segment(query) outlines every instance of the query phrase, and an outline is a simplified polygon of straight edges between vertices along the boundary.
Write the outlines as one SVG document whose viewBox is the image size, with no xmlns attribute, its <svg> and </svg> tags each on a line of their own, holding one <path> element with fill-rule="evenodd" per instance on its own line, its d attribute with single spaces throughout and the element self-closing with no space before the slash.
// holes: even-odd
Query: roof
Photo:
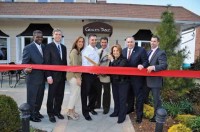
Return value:
<svg viewBox="0 0 200 132">
<path fill-rule="evenodd" d="M 30 2 L 14 2 L 12 3 L 0 2 L 0 18 L 54 18 L 77 19 L 96 19 L 119 20 L 136 20 L 136 19 L 141 21 L 142 19 L 147 21 L 152 20 L 160 20 L 161 13 L 165 11 L 167 8 L 167 6 L 144 5 L 128 4 L 124 4 L 102 3 L 77 3 L 51 2 L 46 3 Z M 178 6 L 172 6 L 168 8 L 173 12 L 174 12 L 174 16 L 176 21 L 191 21 L 200 22 L 200 16 L 199 16 L 188 10 L 182 7 Z"/>
</svg>

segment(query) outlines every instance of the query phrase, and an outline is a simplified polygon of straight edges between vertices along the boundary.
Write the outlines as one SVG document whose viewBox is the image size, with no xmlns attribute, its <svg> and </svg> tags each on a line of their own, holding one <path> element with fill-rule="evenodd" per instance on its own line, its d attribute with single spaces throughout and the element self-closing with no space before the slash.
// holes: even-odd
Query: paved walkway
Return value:
<svg viewBox="0 0 200 132">
<path fill-rule="evenodd" d="M 68 85 L 66 84 L 65 94 L 64 98 L 62 112 L 60 113 L 64 114 L 65 118 L 64 120 L 60 120 L 56 117 L 57 122 L 56 123 L 52 123 L 48 120 L 48 116 L 46 112 L 47 91 L 47 87 L 46 89 L 41 111 L 40 111 L 43 116 L 44 114 L 44 120 L 43 118 L 41 123 L 29 122 L 32 127 L 47 131 L 48 132 L 135 132 L 135 131 L 131 123 L 129 116 L 128 115 L 124 123 L 120 124 L 117 123 L 117 117 L 111 118 L 109 116 L 113 111 L 113 102 L 112 100 L 110 113 L 109 113 L 105 115 L 102 113 L 104 111 L 101 109 L 97 109 L 98 115 L 91 115 L 91 116 L 93 120 L 91 121 L 86 121 L 82 115 L 81 112 L 81 104 L 80 100 L 78 104 L 76 107 L 77 111 L 80 115 L 80 119 L 76 121 L 70 120 L 67 119 L 66 114 L 66 107 L 67 105 L 70 92 L 69 91 Z M 20 80 L 22 81 L 15 87 L 17 88 L 11 88 L 8 86 L 8 82 L 4 82 L 2 88 L 0 88 L 0 94 L 5 94 L 14 98 L 15 101 L 17 102 L 18 106 L 26 102 L 26 89 L 25 85 L 24 80 Z"/>
</svg>

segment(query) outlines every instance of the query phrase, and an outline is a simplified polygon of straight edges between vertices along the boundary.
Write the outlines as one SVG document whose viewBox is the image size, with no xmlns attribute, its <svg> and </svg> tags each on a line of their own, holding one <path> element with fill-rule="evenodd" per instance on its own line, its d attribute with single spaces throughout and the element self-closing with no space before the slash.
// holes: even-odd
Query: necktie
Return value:
<svg viewBox="0 0 200 132">
<path fill-rule="evenodd" d="M 60 45 L 58 45 L 57 48 L 58 48 L 58 52 L 59 52 L 61 58 L 61 56 Z"/>
<path fill-rule="evenodd" d="M 150 61 L 151 55 L 153 50 L 150 50 L 147 55 L 149 61 Z"/>
<path fill-rule="evenodd" d="M 103 52 L 103 48 L 100 54 L 100 60 L 102 58 Z"/>
<path fill-rule="evenodd" d="M 147 55 L 148 57 L 149 58 L 153 50 L 150 50 Z"/>
<path fill-rule="evenodd" d="M 131 49 L 129 49 L 128 52 L 128 60 L 130 60 L 131 54 Z"/>
</svg>

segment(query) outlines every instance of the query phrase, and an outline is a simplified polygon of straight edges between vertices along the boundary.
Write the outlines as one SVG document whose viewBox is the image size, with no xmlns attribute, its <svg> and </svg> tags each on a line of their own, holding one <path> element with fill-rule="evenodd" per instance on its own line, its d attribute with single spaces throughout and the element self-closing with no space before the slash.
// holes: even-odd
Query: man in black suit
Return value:
<svg viewBox="0 0 200 132">
<path fill-rule="evenodd" d="M 31 110 L 30 111 L 31 113 L 30 120 L 36 122 L 40 122 L 42 117 L 44 116 L 39 113 L 42 103 L 44 94 L 45 86 L 45 75 L 43 70 L 32 70 L 32 68 L 27 68 L 23 71 L 27 74 L 26 78 L 27 92 L 27 102 L 30 106 Z M 23 55 L 22 64 L 44 64 L 43 53 L 44 47 L 45 47 L 42 43 L 43 39 L 43 35 L 41 31 L 39 30 L 35 30 L 33 33 L 33 42 L 25 47 L 23 51 Z"/>
<path fill-rule="evenodd" d="M 64 119 L 64 117 L 61 113 L 61 108 L 64 96 L 64 92 L 66 76 L 66 72 L 50 71 L 46 71 L 47 81 L 49 85 L 48 95 L 47 104 L 47 112 L 49 116 L 49 120 L 54 123 L 56 120 L 54 116 L 56 116 L 60 119 Z M 62 35 L 62 31 L 59 29 L 54 29 L 53 32 L 53 38 L 54 38 L 53 42 L 47 45 L 45 49 L 44 54 L 45 64 L 50 65 L 67 65 L 67 52 L 66 47 L 62 44 L 61 43 Z"/>
<path fill-rule="evenodd" d="M 150 66 L 146 68 L 148 73 L 153 72 L 155 72 L 165 70 L 167 69 L 167 58 L 165 52 L 159 48 L 158 49 L 159 44 L 159 40 L 160 41 L 158 36 L 153 36 L 151 39 L 151 51 L 149 53 L 148 58 Z M 151 90 L 153 95 L 154 109 L 154 115 L 152 119 L 150 119 L 151 122 L 155 122 L 155 120 L 156 110 L 161 107 L 161 103 L 160 92 L 163 82 L 163 78 L 161 77 L 148 77 L 146 78 L 147 86 L 148 87 L 150 91 Z"/>
<path fill-rule="evenodd" d="M 127 37 L 126 40 L 127 48 L 123 49 L 122 53 L 124 57 L 126 57 L 128 60 L 128 66 L 130 67 L 134 67 L 139 69 L 140 70 L 147 67 L 148 65 L 148 61 L 146 52 L 144 48 L 136 46 L 135 43 L 135 41 L 133 37 Z M 143 110 L 144 94 L 143 87 L 145 78 L 141 76 L 131 76 L 129 77 L 130 85 L 130 91 L 131 89 L 136 98 L 136 113 L 137 117 L 136 121 L 137 123 L 141 123 L 142 122 Z M 128 107 L 132 108 L 134 106 L 129 106 L 130 104 L 129 105 L 128 103 Z M 126 101 L 129 103 L 131 101 Z M 130 100 L 132 101 L 134 100 Z"/>
</svg>

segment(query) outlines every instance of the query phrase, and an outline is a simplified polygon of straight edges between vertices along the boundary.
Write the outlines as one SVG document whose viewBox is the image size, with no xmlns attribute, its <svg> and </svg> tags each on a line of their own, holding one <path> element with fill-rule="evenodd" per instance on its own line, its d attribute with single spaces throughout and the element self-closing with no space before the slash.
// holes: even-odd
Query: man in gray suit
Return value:
<svg viewBox="0 0 200 132">
<path fill-rule="evenodd" d="M 31 113 L 30 120 L 34 122 L 40 122 L 42 117 L 44 116 L 39 113 L 42 103 L 44 94 L 45 86 L 45 75 L 43 70 L 34 70 L 31 68 L 27 68 L 23 71 L 27 74 L 26 78 L 27 92 L 27 102 L 30 106 L 31 109 L 30 110 Z M 43 35 L 41 31 L 39 30 L 35 30 L 33 33 L 33 42 L 25 47 L 23 51 L 23 57 L 22 64 L 44 64 L 43 55 L 44 46 L 42 43 L 43 39 Z"/>
<path fill-rule="evenodd" d="M 159 40 L 160 41 L 158 36 L 152 36 L 150 44 L 151 44 L 151 51 L 148 52 L 149 66 L 147 67 L 147 71 L 148 73 L 160 71 L 168 69 L 167 68 L 167 58 L 165 52 L 159 48 L 158 49 L 159 44 Z M 153 95 L 154 109 L 154 114 L 153 118 L 150 119 L 151 122 L 155 122 L 155 120 L 156 110 L 161 107 L 161 104 L 160 91 L 163 84 L 163 78 L 161 77 L 148 77 L 146 78 L 147 84 L 147 86 L 150 92 L 151 89 Z"/>
<path fill-rule="evenodd" d="M 110 108 L 111 97 L 110 90 L 110 76 L 105 75 L 101 75 L 99 76 L 100 82 L 100 87 L 97 88 L 97 100 L 96 104 L 98 107 L 99 109 L 101 106 L 101 101 L 102 89 L 102 85 L 104 89 L 103 98 L 103 114 L 107 114 L 109 112 Z M 98 50 L 99 55 L 100 55 L 99 65 L 102 66 L 109 66 L 110 59 L 109 61 L 108 56 L 110 53 L 109 54 L 108 43 L 108 39 L 107 37 L 103 37 L 100 39 L 101 49 Z"/>
</svg>

